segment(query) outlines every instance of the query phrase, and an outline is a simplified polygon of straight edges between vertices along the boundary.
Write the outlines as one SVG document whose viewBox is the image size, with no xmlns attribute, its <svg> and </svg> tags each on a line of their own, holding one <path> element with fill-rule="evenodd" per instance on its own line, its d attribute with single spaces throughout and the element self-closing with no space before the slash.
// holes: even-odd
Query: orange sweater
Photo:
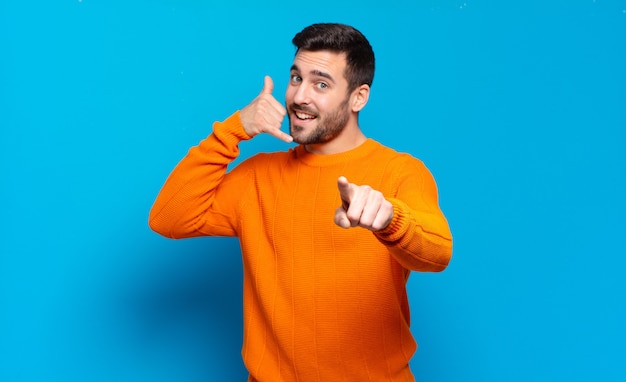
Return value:
<svg viewBox="0 0 626 382">
<path fill-rule="evenodd" d="M 244 271 L 244 339 L 242 355 L 252 381 L 272 382 L 285 381 L 414 381 L 408 363 L 417 347 L 409 329 L 409 309 L 405 285 L 411 270 L 442 271 L 451 258 L 452 240 L 448 225 L 438 206 L 436 185 L 431 175 L 421 162 L 406 154 L 400 154 L 372 140 L 351 151 L 333 155 L 314 155 L 299 146 L 284 152 L 260 154 L 246 160 L 227 173 L 227 167 L 239 154 L 238 143 L 250 138 L 243 129 L 238 112 L 221 123 L 215 123 L 213 134 L 191 150 L 172 172 L 155 202 L 150 215 L 150 227 L 159 233 L 172 239 L 199 236 L 238 236 L 241 242 Z M 343 229 L 333 224 L 334 211 L 341 203 L 337 187 L 337 178 L 342 175 L 357 185 L 366 184 L 382 192 L 394 207 L 394 218 L 386 229 L 374 233 L 362 228 Z"/>
</svg>

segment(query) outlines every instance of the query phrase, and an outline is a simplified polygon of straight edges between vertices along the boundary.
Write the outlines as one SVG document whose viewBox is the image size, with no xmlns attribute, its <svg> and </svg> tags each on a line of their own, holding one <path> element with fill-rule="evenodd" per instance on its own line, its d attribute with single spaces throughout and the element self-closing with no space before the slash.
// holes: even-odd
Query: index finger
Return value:
<svg viewBox="0 0 626 382">
<path fill-rule="evenodd" d="M 353 195 L 353 191 L 349 182 L 346 177 L 340 176 L 337 181 L 338 187 L 343 208 L 347 210 L 351 202 Z"/>
</svg>

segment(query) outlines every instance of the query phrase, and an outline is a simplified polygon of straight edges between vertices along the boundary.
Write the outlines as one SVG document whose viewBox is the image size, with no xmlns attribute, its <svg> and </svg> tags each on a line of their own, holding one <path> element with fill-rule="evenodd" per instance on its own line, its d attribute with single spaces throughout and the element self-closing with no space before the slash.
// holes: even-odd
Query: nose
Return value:
<svg viewBox="0 0 626 382">
<path fill-rule="evenodd" d="M 302 84 L 299 85 L 294 87 L 293 102 L 299 105 L 307 104 L 310 103 L 310 97 L 307 90 L 307 87 Z"/>
</svg>

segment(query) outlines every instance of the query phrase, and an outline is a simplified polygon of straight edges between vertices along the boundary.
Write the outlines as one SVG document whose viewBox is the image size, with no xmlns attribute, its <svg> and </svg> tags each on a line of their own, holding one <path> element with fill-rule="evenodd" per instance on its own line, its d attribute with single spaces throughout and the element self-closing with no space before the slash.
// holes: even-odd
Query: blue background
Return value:
<svg viewBox="0 0 626 382">
<path fill-rule="evenodd" d="M 241 361 L 241 256 L 235 238 L 204 238 L 173 242 L 152 233 L 147 226 L 147 213 L 166 176 L 188 149 L 209 134 L 213 120 L 222 120 L 246 104 L 261 90 L 265 73 L 275 78 L 277 99 L 282 101 L 294 52 L 290 38 L 310 22 L 337 21 L 355 25 L 369 37 L 377 56 L 377 72 L 370 100 L 360 119 L 367 136 L 421 158 L 435 175 L 440 191 L 440 202 L 455 236 L 454 259 L 442 274 L 413 274 L 409 283 L 413 330 L 420 347 L 411 364 L 419 381 L 624 381 L 626 352 L 626 283 L 622 275 L 626 260 L 626 0 L 525 1 L 521 2 L 458 1 L 314 2 L 275 1 L 271 4 L 172 0 L 58 1 L 2 1 L 0 11 L 0 381 L 243 381 L 247 375 Z M 287 149 L 288 145 L 267 136 L 242 144 L 242 158 L 260 151 Z"/>
</svg>

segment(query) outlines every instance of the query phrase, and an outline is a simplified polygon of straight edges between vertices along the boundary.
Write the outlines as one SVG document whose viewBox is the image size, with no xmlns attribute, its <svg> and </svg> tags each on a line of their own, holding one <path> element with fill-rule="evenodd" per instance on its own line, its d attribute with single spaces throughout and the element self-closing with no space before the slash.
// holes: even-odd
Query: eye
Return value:
<svg viewBox="0 0 626 382">
<path fill-rule="evenodd" d="M 315 85 L 318 87 L 318 88 L 323 90 L 328 88 L 328 84 L 324 82 L 320 82 Z"/>
<path fill-rule="evenodd" d="M 290 78 L 290 82 L 296 84 L 294 83 L 298 83 L 302 82 L 302 78 L 298 75 L 296 74 L 292 74 Z"/>
</svg>

